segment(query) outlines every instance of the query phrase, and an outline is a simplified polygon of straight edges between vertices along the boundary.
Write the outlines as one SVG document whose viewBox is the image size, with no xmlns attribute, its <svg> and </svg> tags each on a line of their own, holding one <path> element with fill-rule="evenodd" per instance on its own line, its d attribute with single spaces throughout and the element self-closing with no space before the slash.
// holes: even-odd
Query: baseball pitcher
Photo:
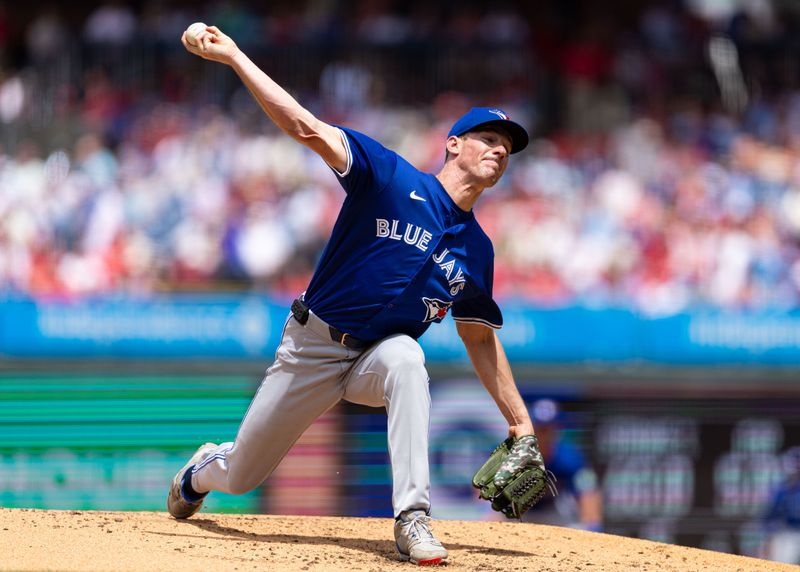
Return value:
<svg viewBox="0 0 800 572">
<path fill-rule="evenodd" d="M 502 467 L 505 481 L 533 466 L 544 469 L 530 418 L 495 330 L 502 326 L 502 314 L 492 298 L 493 247 L 474 217 L 472 208 L 483 191 L 497 183 L 507 167 L 509 156 L 527 147 L 528 133 L 499 109 L 474 107 L 454 124 L 445 143 L 446 161 L 438 175 L 420 172 L 400 156 L 363 134 L 344 127 L 329 125 L 312 115 L 252 62 L 230 38 L 212 25 L 181 41 L 190 53 L 232 67 L 269 118 L 289 136 L 317 153 L 335 173 L 347 196 L 307 291 L 293 302 L 273 364 L 269 367 L 232 443 L 204 444 L 174 477 L 168 496 L 168 510 L 174 518 L 187 518 L 198 511 L 210 490 L 240 495 L 263 482 L 312 422 L 343 399 L 353 403 L 386 408 L 393 483 L 394 532 L 401 559 L 417 564 L 439 564 L 448 553 L 432 533 L 430 521 L 428 442 L 430 400 L 424 354 L 416 339 L 451 312 L 478 376 L 509 424 L 509 438 L 525 438 Z"/>
</svg>

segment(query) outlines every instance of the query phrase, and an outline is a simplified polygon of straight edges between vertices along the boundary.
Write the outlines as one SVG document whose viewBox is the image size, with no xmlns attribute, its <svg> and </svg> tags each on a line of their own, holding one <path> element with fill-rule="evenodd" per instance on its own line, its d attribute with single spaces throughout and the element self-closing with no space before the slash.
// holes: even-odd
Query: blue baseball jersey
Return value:
<svg viewBox="0 0 800 572">
<path fill-rule="evenodd" d="M 399 333 L 419 338 L 433 322 L 441 322 L 449 310 L 457 321 L 480 323 L 495 328 L 502 327 L 502 314 L 492 298 L 493 264 L 494 253 L 491 243 L 471 212 L 463 211 L 456 205 L 435 176 L 421 172 L 397 154 L 365 135 L 353 130 L 341 128 L 348 155 L 347 169 L 337 176 L 347 195 L 329 240 L 305 295 L 305 300 L 314 313 L 336 328 L 363 340 L 372 341 Z"/>
<path fill-rule="evenodd" d="M 766 519 L 770 525 L 787 527 L 800 530 L 800 478 L 795 478 L 794 480 L 783 484 L 774 493 L 770 506 L 766 515 Z"/>
<path fill-rule="evenodd" d="M 556 477 L 560 493 L 568 492 L 574 495 L 578 495 L 596 487 L 596 481 L 587 482 L 587 470 L 592 476 L 594 473 L 587 464 L 584 456 L 577 446 L 559 436 L 553 446 L 551 451 L 546 460 L 546 466 Z M 541 505 L 554 501 L 554 497 L 548 495 L 542 500 Z"/>
</svg>

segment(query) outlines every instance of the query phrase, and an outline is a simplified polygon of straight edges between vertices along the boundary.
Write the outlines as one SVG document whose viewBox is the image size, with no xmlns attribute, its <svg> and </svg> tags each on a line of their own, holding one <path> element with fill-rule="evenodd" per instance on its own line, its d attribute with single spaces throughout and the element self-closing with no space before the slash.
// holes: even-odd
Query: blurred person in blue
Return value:
<svg viewBox="0 0 800 572">
<path fill-rule="evenodd" d="M 341 400 L 386 409 L 393 487 L 394 534 L 400 559 L 421 565 L 442 563 L 449 554 L 431 531 L 429 459 L 430 396 L 424 354 L 417 340 L 432 323 L 439 323 L 451 312 L 477 375 L 508 423 L 508 434 L 515 438 L 513 475 L 530 465 L 545 469 L 530 416 L 515 383 L 508 360 L 495 330 L 503 325 L 502 315 L 492 296 L 494 254 L 491 242 L 476 220 L 472 207 L 485 190 L 495 185 L 506 170 L 510 155 L 527 147 L 528 133 L 498 108 L 473 108 L 456 121 L 444 142 L 445 162 L 439 174 L 422 173 L 402 157 L 361 132 L 321 122 L 252 62 L 229 37 L 215 27 L 200 24 L 186 31 L 181 42 L 190 53 L 231 66 L 267 115 L 286 134 L 316 153 L 335 173 L 346 194 L 338 219 L 306 292 L 294 300 L 275 357 L 240 426 L 234 442 L 203 445 L 175 476 L 169 490 L 167 504 L 172 517 L 184 519 L 196 514 L 210 490 L 241 495 L 262 483 L 311 423 Z"/>
<path fill-rule="evenodd" d="M 765 557 L 774 561 L 791 564 L 800 564 L 800 445 L 789 449 L 783 454 L 783 465 L 787 477 L 772 494 L 764 520 L 766 531 L 766 538 L 764 553 Z"/>
<path fill-rule="evenodd" d="M 557 402 L 551 399 L 539 399 L 533 403 L 530 409 L 542 453 L 548 468 L 556 476 L 559 492 L 558 496 L 546 495 L 533 511 L 526 512 L 522 521 L 576 528 L 593 531 L 602 531 L 602 497 L 598 484 L 598 476 L 577 446 L 565 437 L 562 427 L 563 415 Z"/>
</svg>

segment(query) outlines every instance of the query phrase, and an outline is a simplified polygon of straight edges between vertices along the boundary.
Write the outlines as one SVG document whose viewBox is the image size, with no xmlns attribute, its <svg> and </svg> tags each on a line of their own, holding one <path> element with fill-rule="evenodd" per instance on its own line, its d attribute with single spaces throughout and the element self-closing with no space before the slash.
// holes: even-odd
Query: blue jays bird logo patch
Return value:
<svg viewBox="0 0 800 572">
<path fill-rule="evenodd" d="M 427 312 L 424 322 L 441 321 L 446 316 L 447 312 L 452 304 L 452 302 L 446 302 L 438 299 L 423 297 L 422 300 L 426 306 Z"/>
</svg>

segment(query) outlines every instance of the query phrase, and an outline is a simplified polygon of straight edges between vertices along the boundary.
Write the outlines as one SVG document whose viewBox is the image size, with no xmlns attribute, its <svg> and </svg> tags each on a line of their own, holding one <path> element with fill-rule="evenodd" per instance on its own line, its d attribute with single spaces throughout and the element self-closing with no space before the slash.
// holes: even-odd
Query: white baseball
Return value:
<svg viewBox="0 0 800 572">
<path fill-rule="evenodd" d="M 197 46 L 198 44 L 198 39 L 206 30 L 206 24 L 202 22 L 195 22 L 188 27 L 185 33 L 187 42 L 192 45 Z"/>
</svg>

